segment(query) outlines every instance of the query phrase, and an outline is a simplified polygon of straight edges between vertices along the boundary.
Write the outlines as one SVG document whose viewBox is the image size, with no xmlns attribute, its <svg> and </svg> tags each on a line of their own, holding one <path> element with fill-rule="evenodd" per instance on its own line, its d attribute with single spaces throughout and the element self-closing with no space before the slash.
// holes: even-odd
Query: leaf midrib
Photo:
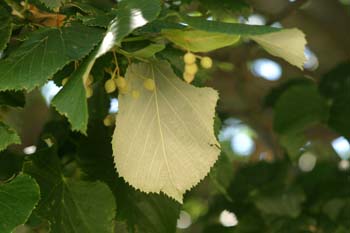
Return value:
<svg viewBox="0 0 350 233">
<path fill-rule="evenodd" d="M 161 124 L 161 120 L 159 110 L 158 100 L 157 91 L 157 85 L 154 90 L 155 96 L 156 114 L 157 114 L 158 124 L 161 140 L 162 147 L 163 151 L 163 157 L 165 161 L 167 167 L 167 171 L 169 176 L 169 179 L 172 185 L 173 186 L 178 190 L 177 186 L 175 186 L 173 179 L 173 175 L 171 170 L 170 169 L 165 148 L 165 146 L 163 132 Z M 154 72 L 154 65 L 152 64 L 151 66 L 152 78 L 154 82 L 155 84 L 156 82 Z"/>
</svg>

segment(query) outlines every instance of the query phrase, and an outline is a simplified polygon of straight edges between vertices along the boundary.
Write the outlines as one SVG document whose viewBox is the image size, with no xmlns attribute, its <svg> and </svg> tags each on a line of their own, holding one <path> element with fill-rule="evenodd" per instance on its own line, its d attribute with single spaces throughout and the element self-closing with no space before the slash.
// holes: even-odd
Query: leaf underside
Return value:
<svg viewBox="0 0 350 233">
<path fill-rule="evenodd" d="M 182 30 L 173 29 L 169 30 L 163 30 L 162 32 L 165 37 L 177 45 L 188 50 L 195 52 L 208 52 L 220 48 L 231 45 L 235 43 L 239 40 L 240 36 L 238 35 L 231 35 L 220 33 L 215 33 L 197 30 L 184 31 Z"/>
<path fill-rule="evenodd" d="M 148 193 L 153 192 L 157 193 L 162 192 L 180 202 L 184 193 L 206 176 L 217 159 L 220 152 L 213 127 L 215 108 L 218 97 L 217 92 L 210 88 L 197 88 L 182 81 L 174 74 L 169 64 L 165 62 L 156 62 L 152 64 L 143 63 L 130 65 L 126 74 L 126 78 L 131 91 L 136 90 L 140 92 L 139 98 L 133 98 L 131 94 L 119 95 L 119 110 L 116 121 L 116 129 L 114 133 L 112 142 L 115 162 L 118 173 L 122 176 L 134 187 Z M 156 87 L 154 91 L 146 90 L 143 86 L 144 78 L 150 78 L 154 80 Z"/>
<path fill-rule="evenodd" d="M 255 41 L 260 45 L 268 52 L 273 55 L 282 58 L 291 64 L 296 66 L 300 69 L 303 69 L 303 66 L 306 61 L 306 58 L 304 52 L 306 41 L 304 33 L 298 29 L 285 29 L 278 32 L 269 33 L 262 35 L 250 36 L 250 38 Z"/>
</svg>

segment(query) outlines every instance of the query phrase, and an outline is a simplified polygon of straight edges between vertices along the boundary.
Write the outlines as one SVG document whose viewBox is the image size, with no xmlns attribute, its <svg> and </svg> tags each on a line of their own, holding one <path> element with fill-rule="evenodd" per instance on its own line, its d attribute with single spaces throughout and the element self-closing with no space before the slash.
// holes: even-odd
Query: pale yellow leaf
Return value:
<svg viewBox="0 0 350 233">
<path fill-rule="evenodd" d="M 275 56 L 280 57 L 284 59 L 291 64 L 296 66 L 301 69 L 303 69 L 303 66 L 306 60 L 304 53 L 306 42 L 305 36 L 303 32 L 298 29 L 285 29 L 280 31 L 271 33 L 264 34 L 260 35 L 250 36 L 248 37 L 255 41 L 263 47 L 266 51 Z"/>
<path fill-rule="evenodd" d="M 237 35 L 231 35 L 220 33 L 209 32 L 198 30 L 188 30 L 168 29 L 166 30 L 162 30 L 162 33 L 164 36 L 166 38 L 177 45 L 187 50 L 194 52 L 207 52 L 224 47 L 232 45 L 238 42 L 241 36 Z"/>
<path fill-rule="evenodd" d="M 215 108 L 219 93 L 210 88 L 198 88 L 184 82 L 176 76 L 167 62 L 156 62 L 154 63 L 142 63 L 129 65 L 126 75 L 126 79 L 131 89 L 139 91 L 139 97 L 135 98 L 130 94 L 119 95 L 119 111 L 117 115 L 115 130 L 112 143 L 115 163 L 118 173 L 132 186 L 147 193 L 152 192 L 157 193 L 162 192 L 182 203 L 183 194 L 206 176 L 217 159 L 220 152 L 219 145 L 215 137 L 213 128 Z M 144 88 L 144 79 L 154 79 L 155 89 L 151 91 Z"/>
</svg>

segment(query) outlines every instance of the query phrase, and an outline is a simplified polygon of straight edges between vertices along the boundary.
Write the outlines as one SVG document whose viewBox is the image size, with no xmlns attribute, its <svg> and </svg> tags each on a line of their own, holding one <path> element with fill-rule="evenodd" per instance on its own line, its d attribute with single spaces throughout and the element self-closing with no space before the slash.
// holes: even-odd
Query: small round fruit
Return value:
<svg viewBox="0 0 350 233">
<path fill-rule="evenodd" d="M 210 69 L 212 67 L 212 63 L 213 63 L 211 58 L 209 57 L 204 57 L 202 58 L 200 63 L 202 67 L 206 69 Z"/>
<path fill-rule="evenodd" d="M 183 75 L 184 80 L 188 83 L 190 83 L 194 80 L 195 76 L 196 75 L 190 74 L 185 72 Z"/>
<path fill-rule="evenodd" d="M 153 79 L 148 78 L 148 79 L 145 80 L 143 84 L 146 89 L 150 91 L 153 91 L 155 88 L 155 83 Z"/>
<path fill-rule="evenodd" d="M 110 114 L 106 116 L 103 121 L 104 125 L 108 127 L 114 125 L 115 123 L 115 116 L 111 114 Z"/>
<path fill-rule="evenodd" d="M 196 59 L 195 55 L 193 53 L 189 52 L 187 52 L 184 56 L 184 60 L 185 64 L 191 64 L 195 63 Z"/>
<path fill-rule="evenodd" d="M 186 73 L 194 75 L 197 73 L 198 69 L 198 68 L 197 64 L 193 63 L 194 64 L 186 65 L 185 66 L 185 73 Z"/>
<path fill-rule="evenodd" d="M 86 98 L 88 98 L 92 97 L 93 93 L 93 91 L 92 87 L 87 87 L 86 90 Z"/>
<path fill-rule="evenodd" d="M 122 89 L 126 87 L 127 85 L 127 83 L 124 77 L 119 76 L 116 80 L 115 78 L 115 83 L 119 89 Z"/>
<path fill-rule="evenodd" d="M 110 79 L 106 81 L 105 84 L 105 91 L 108 93 L 113 93 L 116 89 L 116 85 L 113 79 Z"/>
</svg>

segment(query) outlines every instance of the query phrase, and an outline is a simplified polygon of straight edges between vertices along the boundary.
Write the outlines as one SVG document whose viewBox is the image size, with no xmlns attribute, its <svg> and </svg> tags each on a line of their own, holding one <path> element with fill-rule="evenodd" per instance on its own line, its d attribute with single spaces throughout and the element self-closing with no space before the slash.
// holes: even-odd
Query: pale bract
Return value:
<svg viewBox="0 0 350 233">
<path fill-rule="evenodd" d="M 297 66 L 298 68 L 303 69 L 303 66 L 306 61 L 306 58 L 304 52 L 306 43 L 305 34 L 298 29 L 287 29 L 279 31 L 260 35 L 248 36 L 251 39 L 255 41 L 263 47 L 266 51 L 275 56 L 282 58 L 293 65 Z"/>
<path fill-rule="evenodd" d="M 130 88 L 131 92 L 119 95 L 119 110 L 116 121 L 116 128 L 112 141 L 115 165 L 118 172 L 132 186 L 147 193 L 152 192 L 157 193 L 162 192 L 181 203 L 184 193 L 205 177 L 217 159 L 220 152 L 219 145 L 214 134 L 213 124 L 214 122 L 215 108 L 218 98 L 218 93 L 210 88 L 197 88 L 182 81 L 176 76 L 167 62 L 157 62 L 153 63 L 142 63 L 130 65 L 126 73 L 126 79 Z M 152 92 L 143 87 L 144 80 L 149 78 L 155 81 L 155 88 Z M 134 89 L 140 93 L 139 98 L 133 98 L 131 94 Z"/>
<path fill-rule="evenodd" d="M 162 33 L 164 36 L 166 38 L 177 45 L 193 52 L 207 52 L 228 46 L 232 45 L 238 42 L 241 36 L 237 35 L 230 35 L 222 33 L 217 33 L 198 30 L 186 30 L 188 31 L 173 29 L 162 30 Z"/>
</svg>

